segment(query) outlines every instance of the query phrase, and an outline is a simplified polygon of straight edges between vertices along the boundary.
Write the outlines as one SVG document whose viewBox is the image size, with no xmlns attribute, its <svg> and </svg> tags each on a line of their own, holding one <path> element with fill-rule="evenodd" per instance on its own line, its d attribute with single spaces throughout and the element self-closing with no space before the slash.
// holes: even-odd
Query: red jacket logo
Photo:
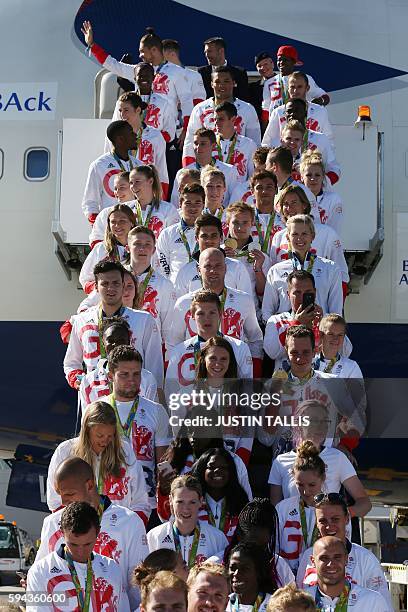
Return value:
<svg viewBox="0 0 408 612">
<path fill-rule="evenodd" d="M 118 549 L 118 542 L 110 537 L 106 532 L 101 531 L 98 536 L 96 543 L 94 547 L 94 551 L 102 555 L 112 559 L 118 563 L 122 553 L 122 551 Z"/>
<path fill-rule="evenodd" d="M 153 81 L 153 92 L 161 94 L 165 94 L 165 95 L 169 93 L 169 79 L 167 75 L 162 73 L 157 73 Z"/>
<path fill-rule="evenodd" d="M 143 303 L 143 310 L 147 311 L 155 318 L 159 317 L 158 316 L 157 303 L 157 299 L 158 293 L 155 289 L 148 285 L 144 294 Z"/>
<path fill-rule="evenodd" d="M 145 120 L 146 124 L 152 127 L 157 128 L 159 127 L 160 119 L 159 121 L 160 108 L 152 104 L 149 104 L 147 109 L 146 116 Z"/>
<path fill-rule="evenodd" d="M 200 121 L 203 127 L 209 128 L 211 127 L 212 128 L 214 124 L 214 110 L 213 108 L 209 108 L 205 110 L 200 114 Z"/>
<path fill-rule="evenodd" d="M 155 235 L 156 239 L 158 238 L 164 226 L 163 222 L 160 218 L 156 216 L 152 216 L 149 221 L 149 222 L 148 226 L 150 230 L 152 230 Z"/>
<path fill-rule="evenodd" d="M 238 312 L 232 308 L 226 308 L 224 311 L 222 323 L 223 325 L 223 333 L 229 336 L 239 339 L 241 339 L 243 322 L 241 317 L 241 313 Z"/>
<path fill-rule="evenodd" d="M 310 117 L 307 120 L 306 125 L 307 129 L 315 131 L 320 131 L 320 127 L 318 122 L 317 120 Z"/>
<path fill-rule="evenodd" d="M 139 153 L 140 155 L 139 159 L 145 164 L 153 164 L 154 162 L 154 151 L 153 146 L 151 142 L 147 140 L 142 140 L 140 146 Z"/>
<path fill-rule="evenodd" d="M 130 478 L 126 476 L 126 471 L 124 467 L 120 468 L 120 473 L 119 477 L 115 477 L 111 475 L 105 479 L 104 486 L 104 491 L 107 496 L 112 500 L 123 500 L 128 493 L 129 489 L 129 484 Z"/>
<path fill-rule="evenodd" d="M 113 169 L 106 173 L 103 179 L 103 186 L 105 191 L 110 197 L 115 198 L 115 195 L 110 185 L 110 181 L 112 177 L 121 172 L 121 169 Z"/>
<path fill-rule="evenodd" d="M 243 130 L 243 118 L 239 115 L 235 117 L 234 123 L 235 129 L 238 134 L 241 134 Z"/>
<path fill-rule="evenodd" d="M 137 426 L 134 422 L 134 427 L 136 435 L 136 447 L 137 445 L 136 454 L 138 459 L 143 460 L 152 460 L 154 455 L 153 451 L 152 436 L 152 432 L 144 426 Z"/>
<path fill-rule="evenodd" d="M 97 609 L 98 611 L 103 609 L 106 612 L 114 612 L 118 609 L 117 606 L 118 605 L 117 596 L 113 597 L 113 587 L 109 584 L 105 578 L 99 577 L 94 580 L 93 594 L 95 594 Z"/>
<path fill-rule="evenodd" d="M 231 162 L 236 168 L 240 176 L 246 176 L 247 164 L 244 154 L 238 151 L 234 151 L 231 161 Z"/>
</svg>

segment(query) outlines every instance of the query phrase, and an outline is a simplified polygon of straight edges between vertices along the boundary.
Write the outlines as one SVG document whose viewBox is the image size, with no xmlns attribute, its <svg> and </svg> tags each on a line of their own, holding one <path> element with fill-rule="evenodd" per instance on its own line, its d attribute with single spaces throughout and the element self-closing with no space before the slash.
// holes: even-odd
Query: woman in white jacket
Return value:
<svg viewBox="0 0 408 612">
<path fill-rule="evenodd" d="M 57 447 L 52 457 L 49 467 L 47 481 L 47 503 L 50 510 L 55 512 L 62 504 L 61 499 L 55 488 L 54 480 L 55 472 L 62 461 L 72 456 L 78 456 L 91 465 L 94 471 L 99 493 L 107 495 L 111 501 L 135 511 L 146 521 L 150 512 L 149 508 L 145 481 L 141 465 L 137 460 L 130 445 L 121 439 L 117 431 L 116 418 L 113 408 L 107 403 L 102 401 L 97 401 L 88 406 L 83 421 L 79 437 L 64 441 Z"/>
</svg>

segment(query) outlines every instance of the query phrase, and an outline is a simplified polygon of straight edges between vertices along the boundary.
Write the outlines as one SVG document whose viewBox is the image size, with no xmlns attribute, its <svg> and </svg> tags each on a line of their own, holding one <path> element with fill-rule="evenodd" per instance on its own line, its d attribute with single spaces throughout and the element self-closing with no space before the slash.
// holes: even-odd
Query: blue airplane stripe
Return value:
<svg viewBox="0 0 408 612">
<path fill-rule="evenodd" d="M 366 84 L 404 75 L 404 71 L 361 59 L 265 31 L 206 13 L 183 5 L 171 0 L 140 1 L 126 0 L 85 0 L 78 12 L 73 26 L 79 39 L 83 44 L 83 37 L 80 30 L 83 20 L 88 19 L 93 23 L 96 41 L 117 59 L 127 52 L 132 52 L 134 62 L 138 61 L 138 42 L 146 26 L 152 26 L 162 38 L 170 37 L 179 40 L 182 46 L 182 57 L 192 65 L 203 65 L 205 61 L 202 45 L 202 41 L 211 36 L 217 35 L 225 37 L 227 45 L 227 57 L 234 64 L 243 66 L 248 70 L 254 70 L 253 57 L 262 50 L 269 50 L 273 55 L 281 44 L 291 44 L 296 46 L 300 57 L 305 63 L 301 69 L 313 76 L 318 84 L 328 91 L 338 90 Z"/>
</svg>

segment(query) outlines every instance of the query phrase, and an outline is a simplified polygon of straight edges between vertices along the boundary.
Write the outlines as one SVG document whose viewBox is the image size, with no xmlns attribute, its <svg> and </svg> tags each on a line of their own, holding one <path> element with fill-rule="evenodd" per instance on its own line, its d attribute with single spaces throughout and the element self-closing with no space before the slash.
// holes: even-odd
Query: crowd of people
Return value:
<svg viewBox="0 0 408 612">
<path fill-rule="evenodd" d="M 140 39 L 138 65 L 116 60 L 96 42 L 91 22 L 84 22 L 82 30 L 89 54 L 117 77 L 122 89 L 99 156 L 90 166 L 81 207 L 90 224 L 90 251 L 78 276 L 85 295 L 76 312 L 61 328 L 61 339 L 68 345 L 63 367 L 68 384 L 77 391 L 82 423 L 77 437 L 60 443 L 50 462 L 46 497 L 51 514 L 44 520 L 39 551 L 27 578 L 27 595 L 39 592 L 51 595 L 49 610 L 58 610 L 58 596 L 65 596 L 69 610 L 199 612 L 290 612 L 323 611 L 390 612 L 393 607 L 379 559 L 359 544 L 358 522 L 372 507 L 355 468 L 353 453 L 365 428 L 365 396 L 362 370 L 350 356 L 353 349 L 343 314 L 349 278 L 342 243 L 343 203 L 334 186 L 342 179 L 328 113 L 329 95 L 307 74 L 297 69 L 303 64 L 294 46 L 284 45 L 272 53 L 260 52 L 254 60 L 261 79 L 249 84 L 246 70 L 228 63 L 224 39 L 216 36 L 203 42 L 207 65 L 192 71 L 181 63 L 179 41 L 161 39 L 150 27 Z M 267 392 L 270 401 L 257 407 L 261 420 L 244 426 L 243 415 L 256 414 L 237 398 L 227 406 L 216 400 L 224 395 L 254 400 Z"/>
</svg>

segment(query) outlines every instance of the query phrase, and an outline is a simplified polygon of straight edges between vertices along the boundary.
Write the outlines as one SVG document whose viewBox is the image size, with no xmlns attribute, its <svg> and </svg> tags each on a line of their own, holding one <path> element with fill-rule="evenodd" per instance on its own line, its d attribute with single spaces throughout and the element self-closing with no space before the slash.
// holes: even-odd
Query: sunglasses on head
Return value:
<svg viewBox="0 0 408 612">
<path fill-rule="evenodd" d="M 316 505 L 321 503 L 325 501 L 330 501 L 328 502 L 333 503 L 341 505 L 347 509 L 347 505 L 345 500 L 343 496 L 339 493 L 321 493 L 314 496 L 314 501 Z"/>
</svg>

